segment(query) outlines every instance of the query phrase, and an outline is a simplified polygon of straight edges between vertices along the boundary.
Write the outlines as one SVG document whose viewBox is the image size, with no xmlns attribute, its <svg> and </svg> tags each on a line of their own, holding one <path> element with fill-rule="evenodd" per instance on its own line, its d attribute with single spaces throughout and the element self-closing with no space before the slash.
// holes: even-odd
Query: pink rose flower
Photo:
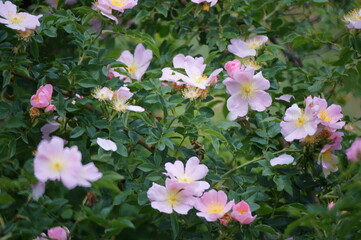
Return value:
<svg viewBox="0 0 361 240">
<path fill-rule="evenodd" d="M 188 189 L 183 189 L 184 185 L 174 180 L 167 178 L 165 182 L 165 187 L 154 183 L 147 193 L 148 198 L 151 202 L 152 208 L 156 209 L 161 212 L 170 214 L 174 211 L 178 213 L 183 215 L 187 214 L 189 210 L 193 208 L 195 200 L 195 197 L 193 197 L 193 192 L 186 190 Z"/>
<path fill-rule="evenodd" d="M 70 233 L 70 231 L 65 226 L 64 228 L 59 226 L 58 227 L 54 227 L 48 230 L 48 237 L 52 239 L 59 240 L 67 240 Z"/>
<path fill-rule="evenodd" d="M 235 73 L 239 72 L 243 72 L 245 69 L 245 67 L 241 64 L 239 60 L 235 59 L 234 60 L 227 62 L 224 67 L 226 70 L 228 75 L 232 78 L 234 77 Z"/>
<path fill-rule="evenodd" d="M 51 84 L 47 84 L 43 86 L 42 86 L 37 90 L 36 94 L 31 97 L 30 102 L 33 107 L 40 108 L 45 108 L 49 106 L 50 105 L 53 91 L 53 87 Z"/>
<path fill-rule="evenodd" d="M 183 54 L 179 54 L 174 57 L 173 62 L 174 68 L 180 68 L 184 69 L 187 75 L 174 71 L 170 68 L 166 68 L 162 69 L 162 75 L 160 79 L 161 81 L 165 81 L 176 82 L 178 85 L 185 84 L 189 85 L 191 87 L 197 87 L 195 88 L 205 89 L 212 84 L 215 78 L 222 70 L 222 68 L 217 69 L 211 73 L 209 77 L 204 74 L 206 66 L 203 57 L 198 57 L 194 58 L 191 56 L 184 56 Z M 180 79 L 183 82 L 179 82 Z"/>
<path fill-rule="evenodd" d="M 110 3 L 106 0 L 98 0 L 93 3 L 93 9 L 98 10 L 100 10 L 100 13 L 105 16 L 114 21 L 115 21 L 116 24 L 118 24 L 118 20 L 112 13 L 112 8 Z"/>
<path fill-rule="evenodd" d="M 215 221 L 218 219 L 222 218 L 225 214 L 226 213 L 230 211 L 234 204 L 234 200 L 231 201 L 227 203 L 227 196 L 222 190 L 218 191 L 217 191 L 213 189 L 208 192 L 205 192 L 201 198 L 198 198 L 195 204 L 195 208 L 201 212 L 197 212 L 197 216 L 202 217 L 203 217 L 208 221 Z"/>
<path fill-rule="evenodd" d="M 17 6 L 12 3 L 9 1 L 4 2 L 4 4 L 1 0 L 0 5 L 0 23 L 4 24 L 8 27 L 15 30 L 23 31 L 30 30 L 34 30 L 38 27 L 40 26 L 39 18 L 43 16 L 41 15 L 36 16 L 23 12 L 17 12 Z"/>
<path fill-rule="evenodd" d="M 251 211 L 249 205 L 243 200 L 237 204 L 233 206 L 231 215 L 233 219 L 237 220 L 240 224 L 249 224 L 254 221 L 257 216 L 252 216 Z"/>
<path fill-rule="evenodd" d="M 228 47 L 228 51 L 232 53 L 237 56 L 242 58 L 250 56 L 256 56 L 256 50 L 260 49 L 268 40 L 268 38 L 269 37 L 261 35 L 263 36 L 257 36 L 249 39 L 245 41 L 238 39 L 231 39 L 231 43 Z"/>
<path fill-rule="evenodd" d="M 144 112 L 145 110 L 143 107 L 131 105 L 128 104 L 128 100 L 134 95 L 132 92 L 130 92 L 129 88 L 125 87 L 120 87 L 114 94 L 114 98 L 112 102 L 113 109 L 118 112 L 125 112 L 129 110 L 129 111 L 140 112 Z"/>
<path fill-rule="evenodd" d="M 244 72 L 237 72 L 234 76 L 234 78 L 228 78 L 223 82 L 227 88 L 227 92 L 232 95 L 227 101 L 227 106 L 228 110 L 232 113 L 232 121 L 237 117 L 242 117 L 248 114 L 248 105 L 252 109 L 261 112 L 271 105 L 272 101 L 271 96 L 264 91 L 270 88 L 270 82 L 262 76 L 262 71 L 254 75 L 254 68 L 247 67 Z"/>
<path fill-rule="evenodd" d="M 150 64 L 153 54 L 151 50 L 147 49 L 146 50 L 142 44 L 138 44 L 135 49 L 134 54 L 134 55 L 130 53 L 131 52 L 127 50 L 122 52 L 120 56 L 117 60 L 117 61 L 122 63 L 126 65 L 127 66 L 124 70 L 128 72 L 132 79 L 136 79 L 137 81 L 141 81 L 142 76 L 144 75 Z M 110 69 L 114 77 L 118 77 L 125 80 L 125 82 L 131 82 L 131 79 L 127 76 L 121 74 L 117 72 L 112 69 Z"/>
<path fill-rule="evenodd" d="M 94 90 L 93 97 L 101 101 L 108 101 L 112 100 L 113 96 L 113 91 L 110 89 L 106 87 L 104 87 L 102 88 L 98 87 Z"/>
<path fill-rule="evenodd" d="M 191 157 L 187 162 L 185 168 L 183 163 L 178 160 L 173 163 L 175 164 L 169 163 L 165 163 L 165 168 L 168 173 L 164 173 L 173 180 L 175 180 L 181 184 L 186 189 L 194 193 L 194 195 L 198 196 L 202 195 L 203 192 L 211 186 L 205 181 L 198 181 L 206 176 L 208 172 L 207 166 L 203 164 L 199 164 L 200 160 L 196 157 Z"/>
<path fill-rule="evenodd" d="M 54 112 L 55 108 L 56 109 L 55 105 L 51 104 L 49 105 L 45 108 L 45 112 Z"/>
<path fill-rule="evenodd" d="M 281 128 L 281 132 L 284 137 L 286 141 L 290 142 L 296 139 L 302 139 L 309 135 L 311 136 L 315 134 L 317 130 L 317 121 L 315 117 L 312 109 L 308 107 L 304 110 L 299 108 L 297 104 L 293 104 L 290 108 L 287 109 L 285 114 L 284 121 L 280 122 Z"/>
<path fill-rule="evenodd" d="M 330 211 L 334 206 L 334 202 L 332 201 L 327 205 L 329 206 L 327 206 Z"/>
<path fill-rule="evenodd" d="M 349 161 L 353 162 L 358 161 L 361 157 L 361 138 L 357 138 L 352 144 L 351 147 L 346 150 L 346 154 Z"/>
</svg>

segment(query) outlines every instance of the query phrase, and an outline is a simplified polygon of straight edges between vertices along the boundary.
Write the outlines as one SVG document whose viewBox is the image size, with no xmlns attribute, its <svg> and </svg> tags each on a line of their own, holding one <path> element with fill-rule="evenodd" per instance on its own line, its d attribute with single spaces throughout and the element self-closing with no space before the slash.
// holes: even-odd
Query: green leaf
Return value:
<svg viewBox="0 0 361 240">
<path fill-rule="evenodd" d="M 259 231 L 265 232 L 273 235 L 277 235 L 277 232 L 271 227 L 267 225 L 261 224 L 256 226 L 255 225 L 254 230 Z"/>
<path fill-rule="evenodd" d="M 168 15 L 168 11 L 169 7 L 164 5 L 165 4 L 157 4 L 155 7 L 159 13 L 160 13 L 165 17 L 169 16 Z"/>
<path fill-rule="evenodd" d="M 0 204 L 9 204 L 15 201 L 9 194 L 5 193 L 0 193 Z"/>
<path fill-rule="evenodd" d="M 79 126 L 78 126 L 74 128 L 71 133 L 70 138 L 76 138 L 82 136 L 85 131 L 85 129 Z"/>
</svg>

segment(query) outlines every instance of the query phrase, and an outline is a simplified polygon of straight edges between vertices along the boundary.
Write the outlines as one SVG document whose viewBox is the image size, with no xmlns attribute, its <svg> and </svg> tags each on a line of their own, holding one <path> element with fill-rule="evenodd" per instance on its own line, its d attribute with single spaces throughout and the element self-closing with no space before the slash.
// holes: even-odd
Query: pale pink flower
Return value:
<svg viewBox="0 0 361 240">
<path fill-rule="evenodd" d="M 191 157 L 187 162 L 185 168 L 183 162 L 178 160 L 173 163 L 175 164 L 169 163 L 165 163 L 165 168 L 167 172 L 166 175 L 182 184 L 183 184 L 184 188 L 188 190 L 193 192 L 197 196 L 201 196 L 204 191 L 211 186 L 205 181 L 197 181 L 203 178 L 207 175 L 208 171 L 207 166 L 203 164 L 199 164 L 200 160 L 196 157 Z"/>
<path fill-rule="evenodd" d="M 215 5 L 218 1 L 219 0 L 190 0 L 194 3 L 195 3 L 199 4 L 205 2 L 211 3 L 210 4 L 211 7 Z"/>
<path fill-rule="evenodd" d="M 42 140 L 38 146 L 34 161 L 34 172 L 37 179 L 42 182 L 46 182 L 48 180 L 61 180 L 65 186 L 69 189 L 74 188 L 77 184 L 78 175 L 82 167 L 81 162 L 81 154 L 76 145 L 70 148 L 64 147 L 64 140 L 60 138 L 55 136 L 50 139 L 50 141 Z"/>
<path fill-rule="evenodd" d="M 242 117 L 248 114 L 248 105 L 252 109 L 261 112 L 271 105 L 272 101 L 271 95 L 264 91 L 270 88 L 270 82 L 262 76 L 262 71 L 254 75 L 254 68 L 247 67 L 244 72 L 237 72 L 234 76 L 234 78 L 228 78 L 223 82 L 227 88 L 227 92 L 232 95 L 227 101 L 227 107 L 229 111 L 233 113 L 233 117 Z"/>
<path fill-rule="evenodd" d="M 59 129 L 60 125 L 61 124 L 55 121 L 51 121 L 53 122 L 50 122 L 46 124 L 42 127 L 41 127 L 40 131 L 42 132 L 42 139 L 49 140 L 50 140 L 50 136 L 49 135 L 54 132 L 58 129 Z"/>
<path fill-rule="evenodd" d="M 233 219 L 237 220 L 240 224 L 249 224 L 254 221 L 257 216 L 252 216 L 251 211 L 249 206 L 246 202 L 242 200 L 242 201 L 232 207 L 232 211 L 231 215 Z"/>
<path fill-rule="evenodd" d="M 92 182 L 96 181 L 102 177 L 102 173 L 100 173 L 97 167 L 92 162 L 82 166 L 79 173 L 78 174 L 77 185 L 79 186 L 86 187 L 90 187 Z"/>
<path fill-rule="evenodd" d="M 164 68 L 162 71 L 162 75 L 160 79 L 162 81 L 168 81 L 175 82 L 179 84 L 188 84 L 189 86 L 196 87 L 201 89 L 205 89 L 209 86 L 214 82 L 214 78 L 222 71 L 222 68 L 217 69 L 211 73 L 208 78 L 204 73 L 206 66 L 203 57 L 198 57 L 194 58 L 191 56 L 184 56 L 183 54 L 179 54 L 174 57 L 173 62 L 174 68 L 180 68 L 184 69 L 187 75 L 174 71 L 170 68 Z M 183 82 L 179 83 L 179 80 Z"/>
<path fill-rule="evenodd" d="M 263 36 L 258 36 L 251 38 L 246 41 L 245 41 L 238 39 L 231 39 L 231 43 L 228 47 L 228 51 L 236 55 L 237 56 L 242 58 L 250 56 L 256 56 L 256 50 L 261 48 L 268 40 L 268 38 L 269 37 L 261 35 Z"/>
<path fill-rule="evenodd" d="M 208 192 L 205 192 L 201 198 L 198 198 L 195 204 L 195 208 L 201 212 L 197 212 L 197 216 L 202 217 L 203 217 L 208 221 L 215 221 L 218 219 L 222 218 L 225 214 L 226 213 L 230 211 L 234 204 L 234 200 L 231 201 L 227 203 L 227 195 L 222 190 L 218 191 L 217 191 L 213 189 Z"/>
<path fill-rule="evenodd" d="M 340 129 L 345 125 L 345 121 L 338 121 L 344 116 L 341 112 L 342 110 L 341 106 L 333 104 L 331 106 L 327 107 L 327 102 L 325 99 L 317 97 L 312 98 L 310 95 L 306 100 L 306 104 L 311 107 L 316 112 L 319 122 L 326 127 L 327 127 L 327 129 L 331 131 L 335 131 L 336 129 Z"/>
<path fill-rule="evenodd" d="M 51 104 L 47 106 L 44 111 L 47 112 L 54 112 L 55 108 L 56 109 L 55 105 Z"/>
<path fill-rule="evenodd" d="M 241 64 L 239 60 L 235 59 L 231 61 L 229 61 L 227 62 L 224 67 L 226 70 L 228 75 L 232 78 L 234 77 L 235 73 L 239 72 L 243 72 L 245 69 L 245 67 Z"/>
<path fill-rule="evenodd" d="M 53 87 L 51 84 L 47 84 L 43 86 L 42 86 L 37 90 L 36 94 L 31 97 L 30 102 L 33 107 L 40 108 L 45 108 L 49 106 L 50 105 L 53 91 Z"/>
<path fill-rule="evenodd" d="M 285 94 L 286 95 L 281 95 L 281 96 L 274 99 L 279 100 L 280 100 L 288 102 L 290 102 L 290 99 L 295 97 L 293 95 Z"/>
<path fill-rule="evenodd" d="M 328 204 L 327 208 L 330 210 L 333 208 L 335 203 L 332 201 Z"/>
<path fill-rule="evenodd" d="M 98 137 L 97 140 L 97 144 L 102 148 L 107 151 L 115 151 L 117 150 L 117 146 L 116 145 L 113 141 L 101 138 Z"/>
<path fill-rule="evenodd" d="M 325 177 L 326 177 L 331 173 L 329 172 L 334 172 L 338 171 L 338 169 L 337 165 L 339 161 L 338 162 L 338 157 L 334 154 L 332 153 L 331 149 L 327 149 L 329 150 L 323 151 L 320 153 L 318 163 L 321 164 Z"/>
<path fill-rule="evenodd" d="M 271 166 L 282 165 L 289 164 L 293 163 L 294 159 L 291 155 L 285 154 L 283 154 L 279 156 L 270 160 L 270 164 Z"/>
<path fill-rule="evenodd" d="M 114 94 L 114 98 L 112 102 L 113 109 L 118 112 L 125 112 L 129 110 L 130 111 L 138 112 L 142 112 L 145 110 L 144 108 L 139 106 L 129 105 L 128 101 L 133 95 L 134 94 L 130 92 L 129 88 L 125 87 L 120 87 Z"/>
<path fill-rule="evenodd" d="M 142 44 L 138 44 L 135 49 L 134 54 L 134 55 L 129 51 L 127 50 L 122 52 L 120 56 L 117 60 L 117 61 L 122 63 L 126 65 L 128 67 L 124 68 L 120 68 L 128 72 L 132 79 L 136 79 L 137 81 L 141 81 L 142 76 L 144 75 L 150 64 L 153 54 L 151 50 L 147 49 L 146 50 Z M 110 69 L 110 71 L 113 75 L 114 77 L 118 77 L 125 80 L 125 82 L 129 82 L 132 80 L 127 76 L 123 75 L 115 71 L 114 72 L 115 68 Z"/>
<path fill-rule="evenodd" d="M 299 108 L 297 104 L 293 104 L 290 108 L 287 109 L 285 114 L 284 121 L 280 122 L 281 128 L 281 132 L 285 138 L 285 140 L 290 142 L 296 139 L 302 139 L 309 135 L 311 136 L 315 134 L 317 130 L 317 121 L 315 117 L 312 109 L 308 107 L 304 110 Z"/>
<path fill-rule="evenodd" d="M 152 186 L 147 192 L 148 199 L 152 202 L 151 203 L 152 208 L 156 209 L 161 212 L 170 214 L 174 211 L 178 213 L 183 215 L 187 214 L 189 210 L 193 208 L 195 201 L 195 197 L 193 197 L 193 192 L 186 190 L 188 189 L 183 189 L 184 185 L 174 180 L 167 178 L 165 182 L 165 187 L 157 184 L 154 182 Z"/>
<path fill-rule="evenodd" d="M 351 147 L 346 150 L 346 154 L 349 161 L 353 162 L 358 161 L 361 157 L 361 138 L 357 138 L 352 144 Z"/>
<path fill-rule="evenodd" d="M 321 152 L 324 152 L 328 150 L 341 150 L 342 148 L 341 141 L 342 143 L 342 138 L 344 135 L 344 133 L 342 132 L 333 132 L 331 136 L 329 137 L 330 143 L 325 145 L 323 148 Z"/>
<path fill-rule="evenodd" d="M 118 19 L 112 13 L 112 9 L 111 4 L 109 4 L 108 0 L 97 0 L 97 1 L 93 3 L 93 9 L 100 10 L 100 13 L 105 16 L 114 21 L 115 21 L 116 24 L 118 24 Z"/>
<path fill-rule="evenodd" d="M 8 27 L 15 30 L 25 31 L 28 30 L 34 30 L 38 27 L 40 26 L 39 18 L 43 16 L 41 15 L 36 16 L 23 12 L 17 12 L 17 6 L 10 2 L 11 1 L 6 1 L 4 4 L 1 0 L 0 3 L 0 23 L 4 24 Z"/>
<path fill-rule="evenodd" d="M 38 181 L 37 183 L 31 186 L 32 190 L 32 197 L 36 202 L 42 195 L 43 197 L 43 195 L 45 191 L 45 184 L 44 182 Z"/>
<path fill-rule="evenodd" d="M 121 12 L 123 12 L 127 9 L 133 8 L 133 7 L 137 5 L 138 1 L 139 0 L 106 0 L 107 4 L 114 10 Z"/>
<path fill-rule="evenodd" d="M 108 101 L 112 100 L 113 96 L 113 91 L 110 89 L 106 87 L 100 88 L 101 87 L 97 87 L 94 91 L 93 95 L 94 97 L 95 98 L 101 101 Z"/>
<path fill-rule="evenodd" d="M 347 26 L 350 29 L 361 29 L 361 9 L 355 9 L 353 10 L 344 16 L 345 21 L 349 23 Z"/>
<path fill-rule="evenodd" d="M 67 240 L 69 236 L 70 232 L 67 227 L 63 227 L 57 226 L 59 227 L 54 227 L 48 230 L 48 237 L 55 240 Z"/>
</svg>

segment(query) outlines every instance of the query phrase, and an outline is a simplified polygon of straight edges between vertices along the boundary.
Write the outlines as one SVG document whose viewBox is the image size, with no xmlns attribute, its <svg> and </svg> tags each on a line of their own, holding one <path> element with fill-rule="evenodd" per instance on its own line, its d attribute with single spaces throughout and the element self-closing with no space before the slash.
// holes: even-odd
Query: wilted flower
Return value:
<svg viewBox="0 0 361 240">
<path fill-rule="evenodd" d="M 200 160 L 196 157 L 191 157 L 187 162 L 185 167 L 182 161 L 176 160 L 174 164 L 170 163 L 165 163 L 165 168 L 167 172 L 166 175 L 172 179 L 177 181 L 182 184 L 185 189 L 192 191 L 195 195 L 200 196 L 204 191 L 210 187 L 208 183 L 204 181 L 198 181 L 206 176 L 208 172 L 207 166 L 203 164 L 199 164 Z"/>
<path fill-rule="evenodd" d="M 127 101 L 133 96 L 133 95 L 127 87 L 121 87 L 114 93 L 113 102 L 112 100 L 113 109 L 118 112 L 126 112 L 127 110 L 137 112 L 143 112 L 144 110 L 145 109 L 139 106 L 129 105 Z"/>
<path fill-rule="evenodd" d="M 187 75 L 174 71 L 169 68 L 164 68 L 162 71 L 162 75 L 160 79 L 162 81 L 166 81 L 177 82 L 177 84 L 179 80 L 182 80 L 181 84 L 186 84 L 198 88 L 202 89 L 206 89 L 211 84 L 214 79 L 222 70 L 221 68 L 217 69 L 211 73 L 208 78 L 204 73 L 206 66 L 203 57 L 198 57 L 194 58 L 191 56 L 185 56 L 182 54 L 177 54 L 173 59 L 173 64 L 175 68 L 180 68 L 184 69 Z"/>
<path fill-rule="evenodd" d="M 142 76 L 143 76 L 150 64 L 152 57 L 153 54 L 151 50 L 147 49 L 146 50 L 142 44 L 138 44 L 135 49 L 134 54 L 134 55 L 130 53 L 131 52 L 127 50 L 122 52 L 120 56 L 117 60 L 119 62 L 124 63 L 127 67 L 123 70 L 126 70 L 132 78 L 138 80 L 136 81 L 141 81 Z M 114 68 L 109 71 L 114 77 L 118 77 L 128 82 L 131 81 L 129 77 L 116 72 Z"/>
<path fill-rule="evenodd" d="M 97 144 L 102 148 L 107 151 L 115 151 L 117 150 L 117 146 L 116 145 L 113 141 L 101 138 L 98 137 L 97 140 Z"/>
<path fill-rule="evenodd" d="M 290 108 L 287 109 L 285 114 L 284 121 L 280 122 L 281 128 L 281 132 L 285 138 L 285 140 L 290 142 L 296 139 L 300 139 L 304 138 L 308 135 L 312 136 L 316 133 L 317 129 L 317 121 L 315 117 L 312 109 L 308 107 L 304 110 L 299 108 L 297 104 L 293 104 Z"/>
<path fill-rule="evenodd" d="M 291 155 L 285 154 L 283 154 L 279 156 L 270 160 L 270 165 L 273 166 L 279 165 L 290 164 L 294 161 L 294 159 Z"/>
<path fill-rule="evenodd" d="M 45 108 L 49 106 L 50 105 L 53 91 L 53 87 L 51 84 L 47 84 L 43 86 L 42 86 L 37 90 L 36 94 L 31 97 L 30 102 L 33 107 L 40 108 Z"/>
<path fill-rule="evenodd" d="M 205 99 L 207 95 L 207 89 L 201 89 L 194 87 L 190 86 L 186 86 L 186 87 L 182 89 L 183 97 L 186 99 L 190 99 L 192 101 L 199 98 L 201 99 Z"/>
<path fill-rule="evenodd" d="M 361 138 L 357 138 L 352 144 L 351 147 L 346 150 L 346 154 L 349 161 L 353 162 L 358 161 L 361 157 Z"/>
<path fill-rule="evenodd" d="M 208 192 L 205 192 L 201 198 L 198 198 L 195 204 L 195 208 L 201 212 L 196 213 L 198 216 L 203 217 L 208 221 L 215 221 L 218 219 L 222 218 L 225 214 L 226 213 L 230 211 L 234 204 L 234 200 L 231 201 L 227 203 L 227 196 L 222 190 L 218 191 L 217 191 L 213 189 Z"/>
<path fill-rule="evenodd" d="M 194 3 L 195 3 L 199 4 L 205 2 L 211 3 L 210 4 L 211 7 L 215 5 L 218 1 L 219 0 L 190 0 Z"/>
<path fill-rule="evenodd" d="M 180 214 L 187 214 L 189 210 L 193 208 L 195 200 L 195 197 L 193 197 L 193 192 L 189 191 L 190 190 L 185 189 L 183 184 L 171 179 L 167 178 L 165 182 L 165 187 L 157 184 L 154 182 L 152 186 L 147 192 L 148 199 L 152 202 L 151 203 L 152 208 L 156 209 L 162 212 L 170 214 L 174 211 Z"/>
<path fill-rule="evenodd" d="M 232 211 L 231 215 L 233 219 L 237 220 L 240 224 L 249 224 L 255 220 L 256 216 L 252 216 L 251 211 L 249 206 L 246 202 L 242 200 L 242 201 L 232 207 Z"/>
<path fill-rule="evenodd" d="M 40 116 L 40 110 L 39 109 L 35 107 L 31 107 L 29 110 L 29 114 L 31 117 L 35 117 Z"/>
<path fill-rule="evenodd" d="M 361 29 L 361 9 L 355 9 L 353 10 L 344 16 L 345 21 L 349 23 L 347 26 L 350 29 Z"/>
<path fill-rule="evenodd" d="M 227 88 L 227 92 L 232 95 L 227 101 L 227 107 L 229 111 L 233 113 L 233 118 L 246 116 L 248 112 L 248 105 L 252 109 L 260 112 L 264 110 L 271 105 L 272 99 L 270 95 L 263 90 L 269 89 L 270 85 L 269 81 L 263 77 L 262 72 L 260 72 L 254 75 L 254 69 L 249 67 L 248 67 L 243 71 L 235 73 L 234 78 L 228 78 L 223 82 Z"/>
<path fill-rule="evenodd" d="M 108 101 L 112 100 L 113 96 L 113 91 L 110 89 L 106 87 L 100 88 L 101 87 L 97 87 L 94 91 L 93 95 L 94 97 L 95 98 L 101 101 Z"/>
<path fill-rule="evenodd" d="M 17 13 L 17 6 L 9 1 L 4 2 L 6 3 L 0 2 L 0 23 L 4 24 L 8 27 L 12 29 L 21 31 L 25 31 L 28 30 L 26 29 L 33 30 L 40 26 L 39 18 L 43 16 L 41 15 L 36 16 L 23 12 L 21 12 Z"/>
<path fill-rule="evenodd" d="M 236 55 L 237 56 L 242 58 L 250 56 L 256 56 L 256 50 L 260 49 L 268 40 L 268 36 L 256 36 L 245 41 L 238 39 L 231 39 L 231 43 L 228 47 L 228 51 Z"/>
</svg>

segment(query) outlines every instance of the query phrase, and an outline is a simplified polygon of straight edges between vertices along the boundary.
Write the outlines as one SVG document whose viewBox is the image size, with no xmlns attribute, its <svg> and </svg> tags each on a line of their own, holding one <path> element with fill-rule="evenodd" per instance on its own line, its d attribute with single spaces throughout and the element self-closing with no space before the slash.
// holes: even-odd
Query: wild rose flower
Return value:
<svg viewBox="0 0 361 240">
<path fill-rule="evenodd" d="M 224 67 L 226 70 L 228 75 L 232 78 L 234 77 L 235 73 L 236 73 L 241 71 L 242 73 L 244 71 L 244 67 L 240 62 L 239 60 L 235 59 L 231 61 L 229 61 L 227 62 Z"/>
<path fill-rule="evenodd" d="M 349 23 L 347 26 L 350 29 L 361 29 L 361 9 L 355 9 L 353 10 L 344 16 L 345 21 Z"/>
<path fill-rule="evenodd" d="M 210 187 L 208 183 L 204 181 L 197 181 L 203 178 L 207 175 L 208 171 L 207 166 L 203 164 L 199 164 L 200 160 L 196 157 L 191 157 L 186 163 L 185 168 L 183 162 L 178 160 L 173 163 L 175 164 L 169 163 L 165 163 L 165 168 L 167 172 L 166 175 L 172 179 L 177 181 L 182 184 L 183 184 L 184 188 L 188 190 L 193 192 L 197 196 L 201 196 L 204 191 Z"/>
<path fill-rule="evenodd" d="M 268 40 L 268 38 L 269 37 L 261 35 L 263 36 L 257 36 L 249 39 L 245 41 L 243 41 L 239 39 L 231 39 L 231 43 L 228 47 L 228 51 L 236 55 L 237 56 L 242 58 L 250 56 L 256 56 L 256 50 L 260 49 Z"/>
<path fill-rule="evenodd" d="M 217 69 L 211 73 L 209 77 L 203 74 L 205 70 L 206 66 L 203 57 L 198 57 L 194 58 L 191 56 L 185 56 L 182 54 L 177 54 L 173 60 L 173 64 L 175 68 L 180 68 L 184 69 L 187 75 L 174 71 L 169 68 L 164 68 L 162 71 L 162 75 L 160 79 L 162 81 L 166 81 L 177 82 L 182 79 L 182 84 L 186 84 L 197 88 L 204 89 L 210 85 L 214 79 L 222 70 L 221 68 Z"/>
<path fill-rule="evenodd" d="M 4 24 L 8 27 L 15 30 L 23 31 L 30 30 L 34 30 L 38 27 L 40 26 L 39 18 L 43 16 L 41 15 L 36 16 L 23 12 L 17 12 L 17 6 L 9 1 L 4 2 L 6 3 L 0 2 L 0 23 Z"/>
<path fill-rule="evenodd" d="M 312 136 L 316 133 L 317 129 L 317 122 L 312 109 L 308 107 L 304 110 L 299 108 L 297 104 L 293 104 L 290 108 L 287 109 L 285 114 L 284 121 L 280 122 L 281 128 L 281 132 L 284 137 L 286 141 L 290 142 L 296 139 L 300 139 L 304 138 L 308 135 Z"/>
<path fill-rule="evenodd" d="M 59 240 L 67 240 L 69 236 L 70 232 L 68 228 L 64 227 L 63 227 L 57 226 L 59 227 L 54 227 L 48 230 L 48 237 L 52 239 Z"/>
<path fill-rule="evenodd" d="M 122 52 L 120 56 L 117 60 L 117 61 L 122 63 L 126 65 L 127 66 L 125 70 L 128 72 L 131 77 L 132 78 L 138 80 L 136 81 L 141 81 L 142 76 L 144 75 L 146 71 L 150 64 L 152 57 L 153 54 L 151 50 L 147 49 L 146 50 L 142 44 L 138 44 L 135 49 L 134 54 L 134 55 L 130 53 L 131 52 L 127 50 Z M 118 77 L 121 79 L 125 79 L 125 82 L 129 82 L 132 80 L 127 76 L 123 75 L 117 72 L 110 68 L 112 75 L 113 73 L 114 77 Z"/>
<path fill-rule="evenodd" d="M 193 192 L 184 189 L 184 185 L 174 180 L 167 178 L 165 182 L 165 187 L 157 184 L 153 183 L 152 187 L 147 191 L 147 195 L 151 203 L 152 208 L 156 209 L 161 212 L 170 214 L 174 211 L 178 213 L 183 215 L 187 214 L 189 210 L 193 208 L 195 201 L 195 197 L 193 197 Z"/>
<path fill-rule="evenodd" d="M 30 102 L 33 107 L 40 108 L 45 108 L 49 106 L 50 105 L 53 91 L 53 87 L 51 84 L 47 84 L 43 86 L 42 86 L 37 90 L 36 94 L 31 97 Z"/>
<path fill-rule="evenodd" d="M 112 100 L 113 96 L 113 91 L 110 89 L 106 87 L 104 87 L 102 88 L 98 87 L 94 90 L 93 97 L 101 101 L 108 101 Z"/>
<path fill-rule="evenodd" d="M 323 172 L 326 178 L 330 173 L 330 172 L 334 172 L 338 171 L 338 169 L 337 165 L 339 161 L 338 162 L 338 157 L 334 154 L 332 153 L 331 149 L 327 149 L 329 150 L 321 151 L 319 158 L 318 163 L 322 165 Z"/>
<path fill-rule="evenodd" d="M 114 93 L 113 102 L 112 100 L 113 109 L 118 112 L 126 112 L 127 110 L 137 112 L 143 112 L 145 109 L 139 106 L 129 105 L 127 101 L 133 96 L 133 95 L 127 87 L 120 87 L 117 92 Z"/>
<path fill-rule="evenodd" d="M 289 164 L 293 163 L 294 159 L 291 155 L 285 154 L 283 154 L 279 156 L 270 160 L 270 164 L 271 166 L 282 165 Z"/>
<path fill-rule="evenodd" d="M 55 105 L 51 104 L 47 106 L 44 111 L 47 112 L 54 112 L 55 108 L 56 109 Z"/>
<path fill-rule="evenodd" d="M 201 198 L 198 198 L 195 204 L 195 208 L 201 212 L 197 212 L 197 216 L 203 217 L 208 221 L 215 221 L 218 219 L 222 218 L 225 214 L 226 213 L 230 211 L 234 204 L 234 200 L 231 201 L 227 203 L 227 196 L 222 190 L 218 191 L 217 191 L 213 189 L 208 192 L 205 192 Z"/>
<path fill-rule="evenodd" d="M 38 181 L 37 183 L 31 186 L 32 190 L 32 197 L 36 202 L 42 195 L 43 197 L 43 195 L 45 191 L 45 184 L 44 182 Z"/>
<path fill-rule="evenodd" d="M 127 9 L 134 8 L 132 7 L 136 6 L 138 1 L 136 0 L 106 0 L 108 6 L 114 10 L 121 12 L 123 12 Z"/>
<path fill-rule="evenodd" d="M 102 148 L 107 151 L 115 151 L 117 150 L 117 146 L 116 145 L 113 141 L 101 138 L 98 137 L 97 140 L 97 144 Z"/>
<path fill-rule="evenodd" d="M 346 154 L 349 161 L 353 162 L 358 161 L 361 157 L 361 138 L 357 138 L 352 144 L 351 147 L 346 150 Z"/>
<path fill-rule="evenodd" d="M 237 220 L 240 224 L 249 224 L 254 221 L 257 216 L 252 216 L 251 211 L 249 206 L 246 202 L 242 200 L 242 201 L 232 207 L 232 211 L 231 215 L 233 219 Z"/>
<path fill-rule="evenodd" d="M 199 4 L 205 2 L 211 3 L 210 4 L 211 7 L 215 5 L 218 1 L 219 0 L 190 0 L 194 3 Z"/>
<path fill-rule="evenodd" d="M 93 3 L 93 9 L 98 10 L 99 10 L 101 14 L 105 16 L 114 21 L 115 21 L 116 24 L 118 24 L 118 19 L 112 13 L 112 8 L 110 3 L 109 5 L 109 1 L 105 0 L 97 0 L 97 1 Z"/>
<path fill-rule="evenodd" d="M 269 81 L 263 77 L 262 72 L 260 72 L 254 75 L 254 69 L 247 67 L 244 72 L 237 72 L 234 76 L 234 78 L 228 78 L 223 82 L 227 88 L 227 92 L 232 95 L 227 101 L 227 107 L 230 112 L 232 112 L 234 117 L 242 117 L 248 114 L 248 105 L 250 108 L 259 112 L 263 111 L 272 104 L 272 99 L 270 95 L 263 90 L 269 89 L 270 85 Z"/>
</svg>

